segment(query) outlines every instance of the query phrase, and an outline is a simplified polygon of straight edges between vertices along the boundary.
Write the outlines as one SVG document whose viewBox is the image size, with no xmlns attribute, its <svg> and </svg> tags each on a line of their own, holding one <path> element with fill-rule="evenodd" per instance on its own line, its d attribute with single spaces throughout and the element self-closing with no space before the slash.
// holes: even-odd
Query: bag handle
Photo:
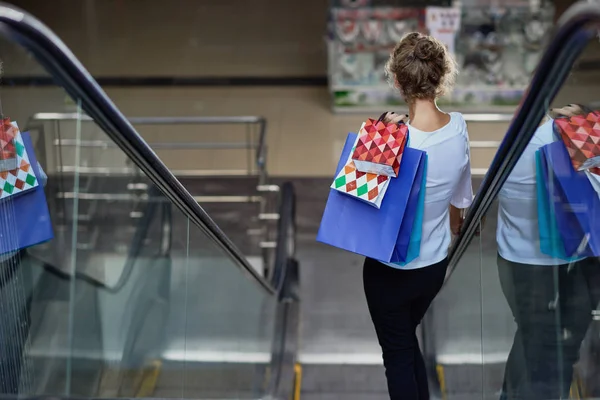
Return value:
<svg viewBox="0 0 600 400">
<path fill-rule="evenodd" d="M 389 112 L 387 111 L 385 112 L 383 112 L 379 118 L 378 117 L 377 122 L 383 122 L 384 119 Z M 405 121 L 400 121 L 396 124 L 399 126 L 405 123 L 403 122 Z"/>
<path fill-rule="evenodd" d="M 594 110 L 593 110 L 589 107 L 583 104 L 576 103 L 570 105 L 575 105 L 579 107 L 587 114 L 596 114 L 599 112 Z"/>
<path fill-rule="evenodd" d="M 406 138 L 406 142 L 405 147 L 410 147 L 410 133 L 411 132 L 407 131 Z M 385 117 L 388 113 L 387 111 L 383 113 L 382 113 L 380 117 L 378 118 L 377 122 L 382 122 Z M 396 124 L 399 128 L 403 125 L 405 125 L 406 124 L 402 121 L 400 121 Z"/>
<path fill-rule="evenodd" d="M 584 113 L 585 114 L 599 114 L 599 111 L 591 109 L 591 108 L 583 104 L 577 103 L 571 103 L 573 104 L 569 104 L 569 106 L 576 106 L 580 108 Z M 563 115 L 559 115 L 554 119 L 569 119 L 572 117 Z"/>
</svg>

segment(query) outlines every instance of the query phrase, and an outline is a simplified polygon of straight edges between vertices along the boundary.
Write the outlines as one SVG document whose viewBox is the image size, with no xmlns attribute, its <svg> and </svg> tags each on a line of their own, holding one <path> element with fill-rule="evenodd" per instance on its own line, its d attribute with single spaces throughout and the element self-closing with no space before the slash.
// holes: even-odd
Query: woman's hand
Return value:
<svg viewBox="0 0 600 400">
<path fill-rule="evenodd" d="M 582 110 L 581 106 L 577 104 L 570 104 L 561 108 L 555 108 L 551 109 L 549 114 L 552 118 L 567 117 L 571 117 L 582 114 L 585 110 Z"/>
<path fill-rule="evenodd" d="M 403 123 L 407 123 L 408 121 L 408 115 L 404 114 L 399 114 L 392 112 L 386 112 L 385 115 L 382 119 L 383 122 L 387 124 L 395 123 L 397 124 L 402 122 Z"/>
</svg>

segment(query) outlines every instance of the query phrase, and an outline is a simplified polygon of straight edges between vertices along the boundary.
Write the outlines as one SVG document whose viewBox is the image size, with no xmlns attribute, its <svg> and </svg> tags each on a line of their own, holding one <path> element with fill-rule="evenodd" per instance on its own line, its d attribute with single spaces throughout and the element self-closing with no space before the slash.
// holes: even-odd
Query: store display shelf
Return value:
<svg viewBox="0 0 600 400">
<path fill-rule="evenodd" d="M 386 84 L 376 84 L 372 85 L 356 84 L 331 84 L 329 88 L 333 91 L 371 91 L 390 92 L 393 88 Z M 456 91 L 471 91 L 495 93 L 501 93 L 504 91 L 524 91 L 527 86 L 493 86 L 493 87 L 482 85 L 470 85 L 456 84 Z"/>
<path fill-rule="evenodd" d="M 454 111 L 461 112 L 467 122 L 510 122 L 515 111 L 515 107 L 483 107 L 475 107 L 453 108 L 444 109 L 447 111 Z M 382 110 L 389 109 L 399 113 L 407 113 L 407 109 L 402 106 L 398 106 L 398 109 L 394 109 L 394 106 L 390 105 L 382 105 L 378 106 L 334 106 L 332 109 L 335 114 L 381 114 Z"/>
</svg>

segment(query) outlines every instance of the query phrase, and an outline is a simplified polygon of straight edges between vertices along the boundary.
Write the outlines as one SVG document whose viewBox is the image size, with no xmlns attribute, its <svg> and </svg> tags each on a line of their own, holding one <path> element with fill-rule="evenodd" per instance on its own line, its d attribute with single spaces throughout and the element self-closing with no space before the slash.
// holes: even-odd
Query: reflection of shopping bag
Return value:
<svg viewBox="0 0 600 400">
<path fill-rule="evenodd" d="M 552 183 L 554 187 L 553 196 L 559 203 L 555 208 L 557 222 L 565 247 L 566 254 L 570 256 L 578 254 L 600 256 L 600 199 L 583 171 L 574 171 L 568 152 L 561 142 L 555 142 L 541 148 L 548 163 L 549 178 L 547 184 Z"/>
<path fill-rule="evenodd" d="M 403 266 L 417 258 L 420 254 L 425 197 L 427 176 L 427 156 L 425 153 L 424 158 L 424 167 L 418 170 L 415 182 L 418 188 L 413 187 L 406 213 L 411 218 L 405 218 L 402 223 L 397 245 L 400 254 L 407 254 L 403 259 L 401 256 L 401 261 L 396 263 L 399 266 Z M 416 202 L 413 197 L 416 196 Z"/>
<path fill-rule="evenodd" d="M 356 167 L 359 171 L 388 176 L 393 177 L 397 177 L 403 152 L 408 138 L 408 127 L 402 123 L 383 123 L 381 116 L 379 120 L 369 119 L 361 126 L 358 135 L 358 141 L 352 155 Z"/>
<path fill-rule="evenodd" d="M 386 176 L 362 172 L 358 171 L 353 160 L 348 155 L 346 163 L 336 176 L 331 186 L 331 188 L 365 202 L 379 209 L 383 200 L 389 184 L 390 178 Z M 351 154 L 354 150 L 358 141 L 358 136 L 352 135 L 356 137 Z M 344 159 L 341 157 L 340 162 Z"/>
<path fill-rule="evenodd" d="M 391 179 L 380 210 L 332 189 L 329 196 L 318 234 L 317 240 L 323 243 L 385 262 L 398 262 L 407 256 L 397 248 L 401 226 L 405 216 L 414 182 L 419 170 L 424 168 L 424 152 L 413 149 L 406 149 L 403 158 L 398 178 Z M 337 174 L 343 168 L 344 162 L 350 154 L 356 136 L 351 134 L 347 138 L 341 159 L 337 167 Z"/>
<path fill-rule="evenodd" d="M 4 118 L 0 124 L 0 171 L 5 171 L 17 169 L 17 155 L 15 141 L 17 135 L 19 131 L 16 123 L 11 123 L 10 118 Z"/>
<path fill-rule="evenodd" d="M 39 183 L 29 158 L 29 152 L 24 143 L 23 136 L 18 130 L 14 139 L 17 158 L 17 168 L 9 171 L 0 171 L 0 199 L 3 199 L 24 193 L 37 187 Z M 36 175 L 40 176 L 40 172 Z"/>
<path fill-rule="evenodd" d="M 566 118 L 558 118 L 554 120 L 554 127 L 566 147 L 573 166 L 578 171 L 596 167 L 600 167 L 600 112 L 589 110 L 587 113 Z"/>
<path fill-rule="evenodd" d="M 22 249 L 53 239 L 53 233 L 47 201 L 42 186 L 38 185 L 21 195 L 9 197 L 0 202 L 0 254 Z M 32 169 L 32 173 L 39 176 L 39 167 L 33 149 L 31 138 L 27 132 L 20 135 Z"/>
<path fill-rule="evenodd" d="M 567 229 L 562 231 L 562 236 L 559 230 L 555 209 L 555 205 L 561 208 L 562 204 L 555 204 L 553 201 L 556 197 L 550 195 L 555 192 L 554 182 L 549 180 L 549 175 L 547 162 L 544 153 L 538 150 L 536 153 L 536 189 L 538 220 L 538 227 L 540 238 L 540 249 L 542 253 L 554 258 L 571 261 L 571 258 L 567 256 L 563 239 L 563 235 L 566 235 L 565 241 L 570 243 L 570 248 L 578 246 L 581 242 L 581 235 Z M 574 256 L 573 259 L 577 259 L 581 257 Z"/>
</svg>

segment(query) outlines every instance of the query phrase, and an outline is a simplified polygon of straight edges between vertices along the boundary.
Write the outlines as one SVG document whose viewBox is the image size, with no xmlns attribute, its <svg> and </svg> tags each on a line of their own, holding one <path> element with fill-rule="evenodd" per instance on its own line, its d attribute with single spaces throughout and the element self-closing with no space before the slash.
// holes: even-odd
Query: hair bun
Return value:
<svg viewBox="0 0 600 400">
<path fill-rule="evenodd" d="M 436 48 L 435 43 L 430 40 L 426 37 L 422 37 L 424 38 L 419 39 L 415 45 L 414 49 L 414 53 L 415 57 L 423 61 L 427 61 L 431 60 L 435 58 L 436 52 Z"/>
</svg>

